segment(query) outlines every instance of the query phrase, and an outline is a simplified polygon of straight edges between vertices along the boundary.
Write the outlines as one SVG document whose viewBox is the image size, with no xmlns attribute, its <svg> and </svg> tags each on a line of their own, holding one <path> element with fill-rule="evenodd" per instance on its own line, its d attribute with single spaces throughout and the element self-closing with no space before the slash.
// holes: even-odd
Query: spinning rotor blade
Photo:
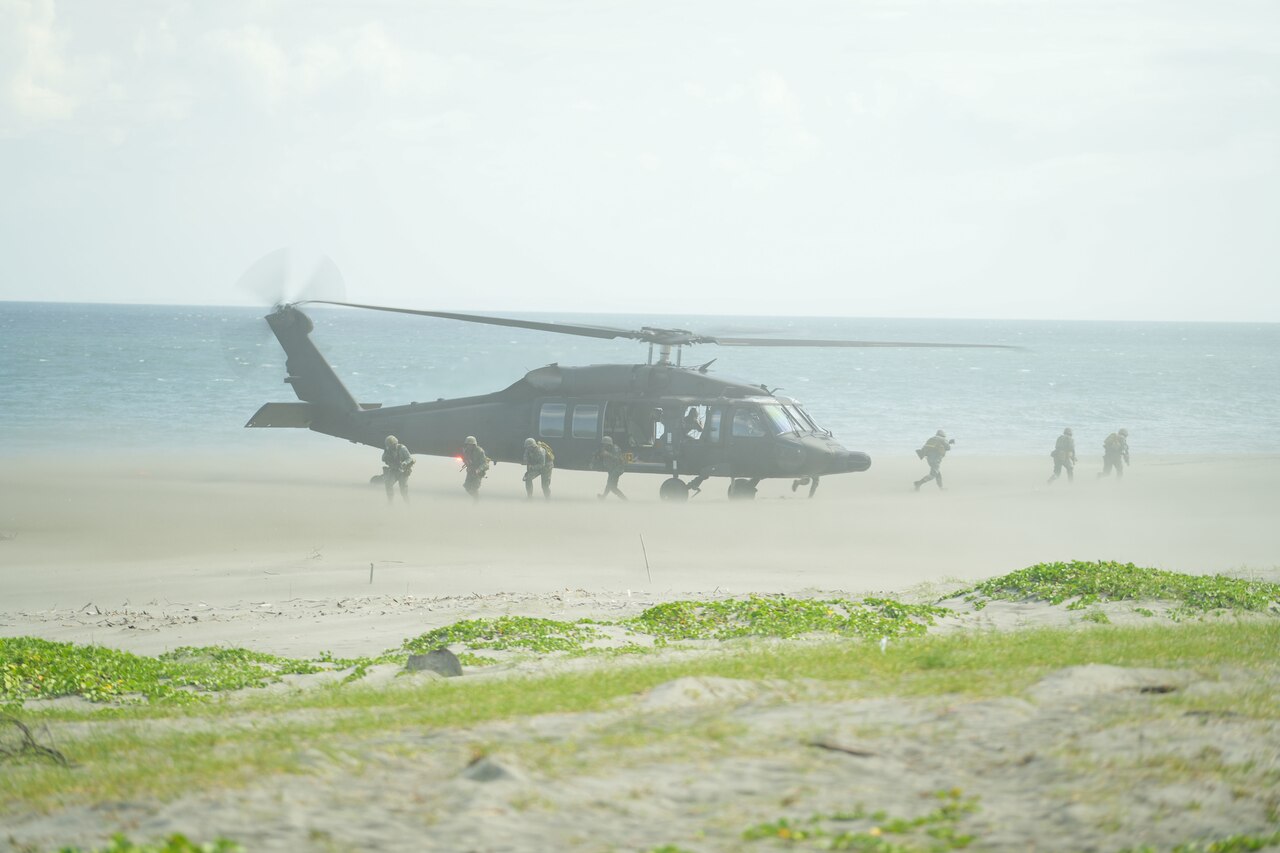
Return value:
<svg viewBox="0 0 1280 853">
<path fill-rule="evenodd" d="M 290 252 L 289 248 L 281 248 L 265 255 L 248 268 L 236 282 L 236 288 L 253 296 L 257 302 L 269 305 L 277 305 L 285 302 L 285 292 L 291 266 Z"/>
<path fill-rule="evenodd" d="M 867 341 L 849 340 L 744 338 L 736 337 L 708 337 L 701 342 L 712 343 L 724 346 L 765 347 L 873 347 L 920 348 L 988 348 L 1021 349 L 1014 345 L 963 343 L 903 342 Z"/>
<path fill-rule="evenodd" d="M 381 306 L 323 299 L 308 299 L 303 302 L 423 316 L 499 326 L 522 328 L 564 334 L 606 339 L 626 338 L 658 345 L 676 347 L 697 344 L 716 344 L 724 346 L 761 347 L 892 347 L 939 348 L 988 348 L 1021 349 L 1017 346 L 994 344 L 910 342 L 890 342 L 822 339 L 782 339 L 714 336 L 697 334 L 686 330 L 645 327 L 636 331 L 611 327 L 525 320 L 479 315 Z"/>
<path fill-rule="evenodd" d="M 269 253 L 253 264 L 237 281 L 237 288 L 253 295 L 257 301 L 273 306 L 312 299 L 342 299 L 345 295 L 345 284 L 336 264 L 325 255 L 302 260 L 294 250 L 284 247 Z M 309 259 L 308 270 L 301 262 Z"/>
</svg>

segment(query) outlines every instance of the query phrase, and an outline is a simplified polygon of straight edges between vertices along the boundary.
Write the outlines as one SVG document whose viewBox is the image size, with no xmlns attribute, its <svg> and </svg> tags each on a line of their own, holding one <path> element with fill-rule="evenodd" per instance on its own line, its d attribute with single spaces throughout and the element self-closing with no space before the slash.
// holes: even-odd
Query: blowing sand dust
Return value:
<svg viewBox="0 0 1280 853">
<path fill-rule="evenodd" d="M 1105 559 L 1191 573 L 1279 580 L 1278 456 L 1136 458 L 1124 481 L 1097 480 L 1087 460 L 1072 483 L 1047 484 L 1049 459 L 948 457 L 946 490 L 911 488 L 924 466 L 911 460 L 878 459 L 868 473 L 827 478 L 812 501 L 785 482 L 766 482 L 753 502 L 729 502 L 717 480 L 686 505 L 662 504 L 656 477 L 623 476 L 628 503 L 596 500 L 604 474 L 556 471 L 551 502 L 525 500 L 518 466 L 496 465 L 475 503 L 463 493 L 456 463 L 420 459 L 407 507 L 366 482 L 377 469 L 377 450 L 344 448 L 322 453 L 5 460 L 0 493 L 0 634 L 99 644 L 151 655 L 185 645 L 235 645 L 291 657 L 375 655 L 422 632 L 463 619 L 508 614 L 568 619 L 630 616 L 657 602 L 774 593 L 891 594 L 935 599 L 963 585 L 1044 561 Z M 1118 838 L 1186 839 L 1225 835 L 1257 821 L 1257 802 L 1215 782 L 1192 790 L 1155 787 L 1109 803 L 1082 796 L 1096 778 L 1079 769 L 1112 755 L 1135 756 L 1159 742 L 1182 754 L 1209 748 L 1280 771 L 1278 723 L 1231 717 L 1191 718 L 1147 730 L 1098 725 L 1141 710 L 1146 688 L 1210 692 L 1231 689 L 1230 677 L 1210 683 L 1173 665 L 1168 671 L 1087 667 L 1047 675 L 1021 698 L 957 703 L 945 697 L 829 701 L 821 685 L 694 679 L 669 684 L 611 712 L 542 716 L 362 746 L 362 758 L 316 754 L 314 773 L 159 801 L 105 803 L 38 814 L 0 814 L 0 849 L 39 850 L 66 843 L 101 844 L 114 830 L 149 839 L 180 831 L 198 838 L 235 837 L 252 849 L 649 850 L 675 838 L 688 851 L 743 849 L 742 828 L 783 815 L 839 811 L 853 801 L 909 818 L 939 807 L 920 797 L 957 788 L 982 794 L 985 850 L 1119 850 Z M 1014 628 L 1058 619 L 1043 605 L 1009 605 L 968 621 L 970 627 Z M 688 732 L 679 749 L 617 750 L 619 726 Z M 530 744 L 542 744 L 552 765 L 570 745 L 578 771 L 561 768 L 550 786 Z M 1081 758 L 1077 767 L 1045 756 L 1066 744 Z M 478 769 L 468 762 L 477 742 L 491 755 Z"/>
</svg>

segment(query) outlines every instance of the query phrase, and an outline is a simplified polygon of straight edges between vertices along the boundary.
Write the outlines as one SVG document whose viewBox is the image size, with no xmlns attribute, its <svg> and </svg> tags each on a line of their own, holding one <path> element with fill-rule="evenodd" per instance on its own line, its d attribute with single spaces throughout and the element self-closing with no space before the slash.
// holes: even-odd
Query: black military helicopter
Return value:
<svg viewBox="0 0 1280 853">
<path fill-rule="evenodd" d="M 360 304 L 328 299 L 310 299 L 278 306 L 265 318 L 287 355 L 285 382 L 291 385 L 301 402 L 265 403 L 245 427 L 299 427 L 381 449 L 388 435 L 397 435 L 414 453 L 456 458 L 467 434 L 480 436 L 488 454 L 497 461 L 521 462 L 526 437 L 537 437 L 553 449 L 557 469 L 590 470 L 592 458 L 606 435 L 626 453 L 627 472 L 663 474 L 659 494 L 664 500 L 685 501 L 710 477 L 728 478 L 730 499 L 752 499 L 760 482 L 767 478 L 811 478 L 867 470 L 872 462 L 867 453 L 846 449 L 810 417 L 799 401 L 766 388 L 709 375 L 710 362 L 691 368 L 680 363 L 683 347 L 697 345 L 772 347 L 960 347 L 1017 348 L 999 345 L 728 337 L 703 335 L 685 330 L 644 327 L 637 330 Z M 325 304 L 606 339 L 628 338 L 649 344 L 648 363 L 569 367 L 553 364 L 533 370 L 505 389 L 484 395 L 393 406 L 357 402 L 309 338 L 314 325 L 299 305 Z"/>
</svg>

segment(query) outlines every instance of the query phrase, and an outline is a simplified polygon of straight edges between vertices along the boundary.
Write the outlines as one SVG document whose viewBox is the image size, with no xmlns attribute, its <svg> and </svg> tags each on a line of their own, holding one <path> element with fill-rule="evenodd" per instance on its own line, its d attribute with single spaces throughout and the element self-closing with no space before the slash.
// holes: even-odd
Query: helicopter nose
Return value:
<svg viewBox="0 0 1280 853">
<path fill-rule="evenodd" d="M 832 473 L 861 472 L 868 470 L 871 464 L 870 456 L 864 452 L 843 450 L 833 453 L 832 466 Z"/>
</svg>

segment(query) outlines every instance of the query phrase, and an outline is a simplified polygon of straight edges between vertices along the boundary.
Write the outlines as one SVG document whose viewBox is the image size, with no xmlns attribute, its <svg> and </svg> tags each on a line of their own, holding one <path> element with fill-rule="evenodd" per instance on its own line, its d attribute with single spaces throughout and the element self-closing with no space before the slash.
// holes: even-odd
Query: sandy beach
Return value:
<svg viewBox="0 0 1280 853">
<path fill-rule="evenodd" d="M 631 501 L 597 500 L 603 474 L 557 470 L 551 502 L 525 501 L 519 466 L 497 464 L 474 503 L 463 493 L 456 462 L 422 457 L 411 480 L 411 505 L 391 504 L 367 479 L 378 470 L 376 451 L 334 444 L 322 452 L 5 460 L 0 492 L 0 633 L 99 643 L 150 654 L 181 645 L 229 643 L 285 655 L 373 654 L 450 620 L 502 613 L 585 615 L 680 597 L 831 590 L 855 595 L 978 581 L 1043 561 L 1106 558 L 1187 573 L 1236 573 L 1275 581 L 1280 570 L 1280 525 L 1275 524 L 1280 456 L 1140 457 L 1122 482 L 1095 479 L 1100 466 L 1084 460 L 1074 483 L 1047 484 L 1050 459 L 951 456 L 944 465 L 947 489 L 910 487 L 925 467 L 914 459 L 877 458 L 869 472 L 826 478 L 812 501 L 783 481 L 765 481 L 755 502 L 727 501 L 724 482 L 713 480 L 687 505 L 669 505 L 657 500 L 658 476 L 626 475 L 621 482 Z"/>
<path fill-rule="evenodd" d="M 510 614 L 566 619 L 622 618 L 659 602 L 765 593 L 864 595 L 884 592 L 909 600 L 936 600 L 965 585 L 1047 560 L 1114 560 L 1182 572 L 1280 581 L 1280 534 L 1274 490 L 1280 456 L 1139 457 L 1122 482 L 1095 479 L 1097 465 L 1081 464 L 1075 483 L 1046 484 L 1049 458 L 948 458 L 946 490 L 910 487 L 924 467 L 914 460 L 878 459 L 867 474 L 827 478 L 812 501 L 783 482 L 766 482 L 754 502 L 729 502 L 716 481 L 685 506 L 659 502 L 656 477 L 624 476 L 628 503 L 596 500 L 602 474 L 557 471 L 552 502 L 525 500 L 517 466 L 497 465 L 475 503 L 463 493 L 456 463 L 422 458 L 411 481 L 412 504 L 388 503 L 369 483 L 377 452 L 342 447 L 318 453 L 6 459 L 0 477 L 0 634 L 99 644 L 150 655 L 186 645 L 234 645 L 292 657 L 375 655 L 425 631 L 463 619 Z M 1172 663 L 1168 670 L 1083 667 L 1048 674 L 1015 698 L 985 701 L 891 697 L 851 700 L 816 685 L 684 678 L 606 712 L 547 716 L 363 742 L 352 753 L 316 752 L 305 775 L 261 779 L 236 789 L 195 791 L 178 799 L 101 803 L 5 817 L 0 849 L 43 850 L 62 844 L 102 844 L 116 830 L 141 839 L 182 832 L 205 840 L 222 834 L 262 850 L 651 850 L 671 842 L 688 851 L 742 850 L 742 828 L 783 815 L 839 811 L 853 802 L 908 817 L 924 813 L 929 792 L 959 789 L 982 798 L 983 850 L 1114 850 L 1119 838 L 1164 843 L 1268 830 L 1266 790 L 1233 791 L 1216 776 L 1197 786 L 1154 784 L 1136 797 L 1099 796 L 1099 769 L 1111 761 L 1135 765 L 1156 740 L 1165 755 L 1216 755 L 1270 779 L 1280 770 L 1280 723 L 1229 714 L 1167 717 L 1143 729 L 1152 691 L 1211 697 L 1240 688 L 1252 675 L 1224 672 L 1209 678 Z M 1007 603 L 952 621 L 953 630 L 1009 629 L 1079 622 L 1072 614 L 1038 603 Z M 642 742 L 652 729 L 651 747 L 617 750 L 619 730 Z M 476 744 L 489 756 L 475 770 Z"/>
</svg>

